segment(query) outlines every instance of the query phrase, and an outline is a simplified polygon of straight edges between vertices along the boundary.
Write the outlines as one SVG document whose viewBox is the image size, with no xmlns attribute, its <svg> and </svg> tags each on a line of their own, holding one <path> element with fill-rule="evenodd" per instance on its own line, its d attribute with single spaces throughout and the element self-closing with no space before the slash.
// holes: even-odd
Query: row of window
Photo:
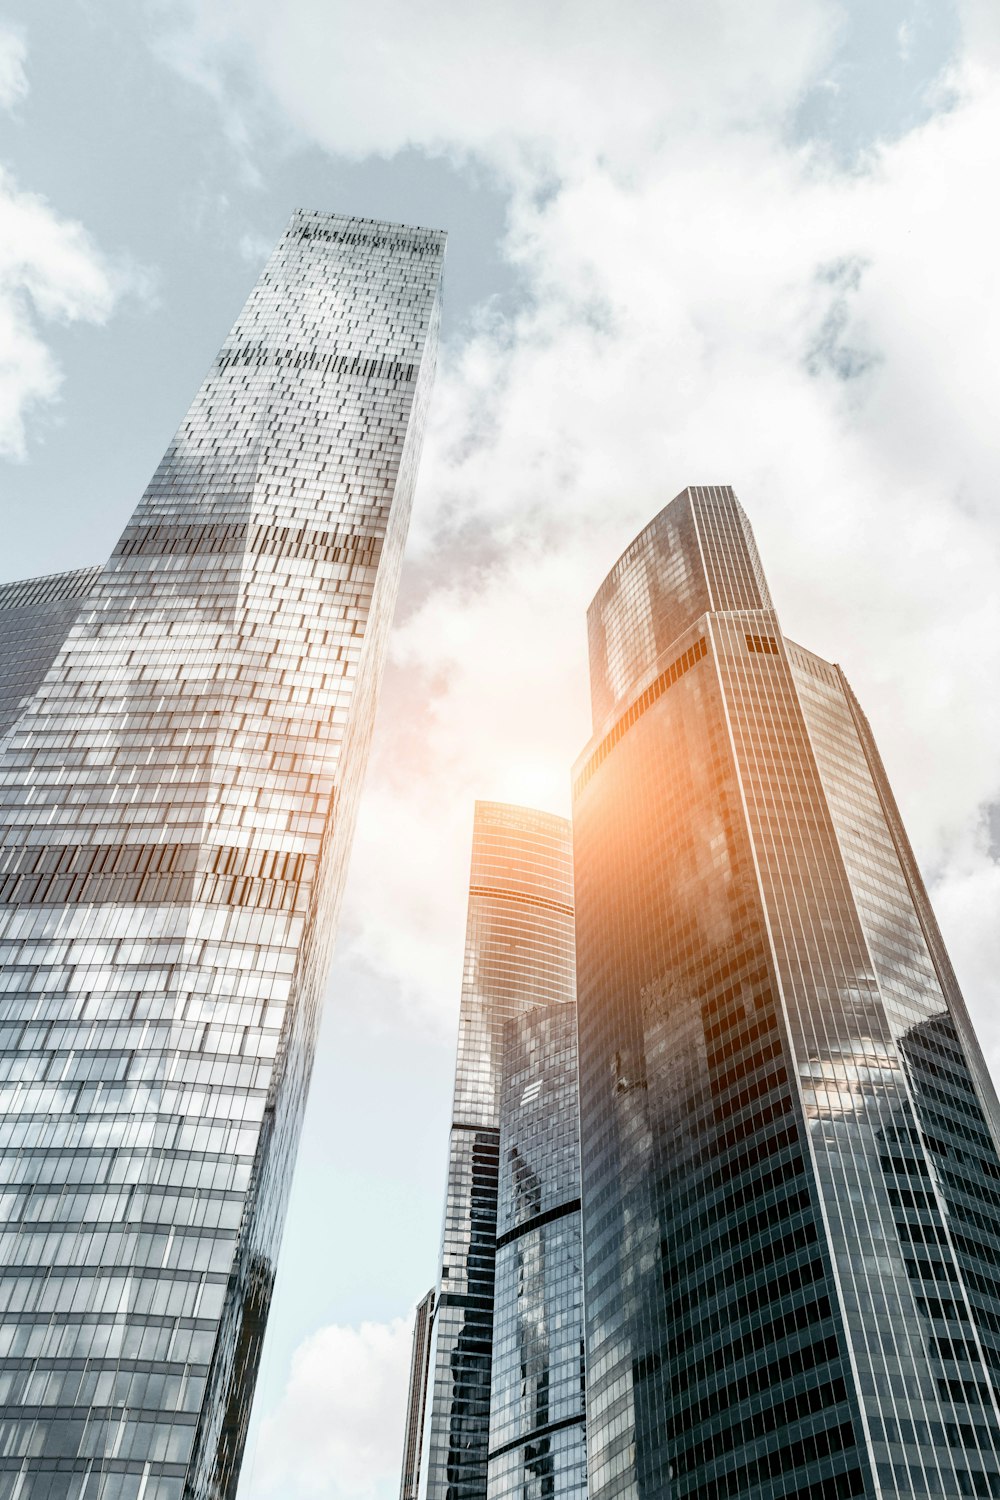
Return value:
<svg viewBox="0 0 1000 1500">
<path fill-rule="evenodd" d="M 757 1351 L 794 1336 L 832 1317 L 832 1307 L 829 1297 L 822 1295 L 778 1316 L 719 1349 L 702 1352 L 696 1360 L 677 1370 L 671 1377 L 671 1393 L 675 1396 L 714 1373 L 749 1358 Z"/>
<path fill-rule="evenodd" d="M 682 1475 L 712 1461 L 736 1447 L 759 1439 L 810 1416 L 847 1401 L 847 1385 L 842 1375 L 830 1380 L 798 1390 L 784 1399 L 762 1409 L 746 1413 L 740 1420 L 727 1427 L 718 1428 L 703 1440 L 677 1453 L 674 1460 L 677 1473 Z"/>
<path fill-rule="evenodd" d="M 789 1350 L 767 1364 L 751 1368 L 747 1373 L 687 1405 L 675 1405 L 668 1420 L 668 1430 L 671 1438 L 678 1438 L 693 1427 L 705 1422 L 716 1422 L 730 1406 L 759 1397 L 768 1388 L 802 1376 L 840 1359 L 840 1348 L 837 1338 L 831 1335 Z"/>
</svg>

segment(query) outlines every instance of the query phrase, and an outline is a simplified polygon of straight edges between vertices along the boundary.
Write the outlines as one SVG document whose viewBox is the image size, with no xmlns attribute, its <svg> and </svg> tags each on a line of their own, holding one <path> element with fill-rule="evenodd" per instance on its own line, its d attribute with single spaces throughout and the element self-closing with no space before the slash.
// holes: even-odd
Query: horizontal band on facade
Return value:
<svg viewBox="0 0 1000 1500">
<path fill-rule="evenodd" d="M 578 795 L 613 748 L 653 703 L 659 699 L 677 680 L 707 654 L 707 641 L 701 636 L 696 642 L 655 679 L 617 722 L 600 743 L 587 762 L 573 786 L 574 795 Z"/>
<path fill-rule="evenodd" d="M 492 1316 L 493 1308 L 493 1297 L 463 1294 L 447 1292 L 442 1292 L 437 1300 L 436 1315 L 446 1306 L 450 1306 L 475 1310 L 487 1310 Z"/>
<path fill-rule="evenodd" d="M 470 885 L 470 896 L 478 895 L 497 900 L 530 905 L 542 909 L 554 911 L 573 917 L 575 908 L 571 905 L 524 893 L 490 886 Z"/>
<path fill-rule="evenodd" d="M 0 888 L 0 906 L 20 906 L 131 905 L 145 907 L 168 905 L 203 905 L 303 912 L 307 904 L 306 892 L 294 882 L 221 880 L 217 877 L 175 876 L 134 877 L 56 877 L 30 889 L 26 881 L 12 890 L 5 885 Z"/>
<path fill-rule="evenodd" d="M 17 1453 L 0 1459 L 0 1475 L 10 1475 L 21 1471 L 26 1456 L 32 1465 L 27 1472 L 32 1475 L 40 1474 L 46 1478 L 69 1474 L 83 1478 L 93 1473 L 93 1458 L 38 1459 L 34 1456 Z M 187 1472 L 187 1465 L 180 1463 L 143 1458 L 102 1459 L 102 1472 L 111 1475 L 127 1476 L 149 1480 L 166 1479 L 182 1480 Z M 21 1494 L 26 1498 L 30 1493 L 30 1489 L 22 1489 Z M 88 1412 L 91 1408 L 76 1408 Z"/>
<path fill-rule="evenodd" d="M 580 1413 L 535 1429 L 489 1452 L 489 1461 L 507 1454 L 525 1445 L 539 1440 L 570 1427 L 585 1424 L 585 1413 Z"/>
<path fill-rule="evenodd" d="M 113 553 L 113 558 L 205 554 L 228 555 L 265 555 L 371 566 L 377 565 L 383 539 L 380 535 L 275 526 L 254 525 L 233 521 L 208 523 L 157 522 L 129 526 Z"/>
<path fill-rule="evenodd" d="M 533 1231 L 581 1210 L 581 1201 L 578 1197 L 539 1214 L 496 1237 L 496 1246 L 498 1250 Z"/>
<path fill-rule="evenodd" d="M 379 221 L 372 221 L 373 229 L 336 229 L 310 218 L 302 223 L 295 236 L 301 242 L 322 242 L 345 245 L 358 248 L 403 250 L 418 253 L 431 251 L 440 259 L 446 239 L 446 232 L 414 226 L 395 226 Z M 364 223 L 364 220 L 352 220 L 353 223 Z"/>
<path fill-rule="evenodd" d="M 0 879 L 21 875 L 89 875 L 202 873 L 256 878 L 299 880 L 313 868 L 313 862 L 301 853 L 235 846 L 208 846 L 198 843 L 124 843 L 27 845 L 0 850 Z"/>
<path fill-rule="evenodd" d="M 197 844 L 147 844 L 31 845 L 0 851 L 0 905 L 61 905 L 70 903 L 155 905 L 182 902 L 294 910 L 307 895 L 316 863 L 299 852 L 222 846 L 213 849 Z"/>
<path fill-rule="evenodd" d="M 377 379 L 394 380 L 412 383 L 418 367 L 415 363 L 389 359 L 336 354 L 332 352 L 324 354 L 316 350 L 274 349 L 260 343 L 244 345 L 224 352 L 217 361 L 216 369 L 220 371 L 236 367 L 289 369 L 300 373 L 309 369 L 333 377 L 356 375 L 364 379 Z"/>
</svg>

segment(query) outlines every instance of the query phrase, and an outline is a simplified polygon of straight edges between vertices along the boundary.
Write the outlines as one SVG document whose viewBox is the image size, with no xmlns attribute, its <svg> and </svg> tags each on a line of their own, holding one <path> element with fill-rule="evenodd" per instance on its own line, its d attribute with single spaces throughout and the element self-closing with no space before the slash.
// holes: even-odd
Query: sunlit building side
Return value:
<svg viewBox="0 0 1000 1500">
<path fill-rule="evenodd" d="M 592 1500 L 778 1500 L 1000 1494 L 1000 1165 L 997 1102 L 867 723 L 840 669 L 783 637 L 747 520 L 728 487 L 691 487 L 670 503 L 632 543 L 599 590 L 588 614 L 595 735 L 575 766 L 574 819 L 590 1489 Z"/>
<path fill-rule="evenodd" d="M 302 211 L 293 216 L 104 568 L 11 586 L 0 595 L 7 703 L 0 747 L 0 1194 L 0 1498 L 13 1500 L 222 1500 L 235 1492 L 336 921 L 379 688 L 434 367 L 444 236 L 435 231 Z"/>
</svg>

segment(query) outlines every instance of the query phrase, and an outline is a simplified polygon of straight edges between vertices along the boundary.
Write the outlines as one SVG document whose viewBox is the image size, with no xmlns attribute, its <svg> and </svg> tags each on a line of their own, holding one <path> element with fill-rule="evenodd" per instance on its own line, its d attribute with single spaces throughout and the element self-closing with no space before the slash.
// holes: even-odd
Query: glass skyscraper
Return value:
<svg viewBox="0 0 1000 1500">
<path fill-rule="evenodd" d="M 685 490 L 634 540 L 602 585 L 588 613 L 595 733 L 574 770 L 574 839 L 591 1500 L 693 1500 L 1000 1496 L 1000 1167 L 997 1102 L 869 729 L 841 670 L 783 637 L 747 520 L 728 487 Z"/>
<path fill-rule="evenodd" d="M 404 1433 L 404 1448 L 399 1500 L 417 1500 L 424 1423 L 427 1405 L 427 1385 L 430 1357 L 430 1342 L 436 1291 L 432 1288 L 418 1305 L 415 1312 L 407 1406 Z"/>
<path fill-rule="evenodd" d="M 321 213 L 295 213 L 108 562 L 100 569 L 11 586 L 0 594 L 6 722 L 0 745 L 0 1177 L 0 1500 L 222 1500 L 235 1490 L 326 975 L 386 647 L 434 363 L 443 234 Z"/>
<path fill-rule="evenodd" d="M 479 1500 L 528 1495 L 577 1496 L 583 1471 L 582 1333 L 574 1014 L 574 947 L 570 827 L 566 820 L 525 808 L 480 801 L 476 810 L 441 1267 L 434 1307 L 418 1490 L 421 1500 Z M 410 1412 L 419 1393 L 411 1388 Z"/>
<path fill-rule="evenodd" d="M 538 1006 L 505 1022 L 500 1105 L 499 1172 L 487 1495 L 490 1500 L 586 1500 L 587 1493 L 577 1050 L 575 1003 Z"/>
</svg>

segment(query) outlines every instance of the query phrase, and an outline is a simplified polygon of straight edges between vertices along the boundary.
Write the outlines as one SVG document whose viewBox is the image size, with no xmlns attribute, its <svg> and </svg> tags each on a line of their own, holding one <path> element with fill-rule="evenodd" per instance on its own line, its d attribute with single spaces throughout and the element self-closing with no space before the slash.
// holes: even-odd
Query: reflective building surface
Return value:
<svg viewBox="0 0 1000 1500">
<path fill-rule="evenodd" d="M 404 1435 L 404 1451 L 399 1500 L 416 1500 L 418 1492 L 420 1459 L 427 1399 L 427 1382 L 429 1367 L 430 1343 L 436 1290 L 432 1288 L 418 1305 L 415 1314 L 412 1342 L 412 1352 Z"/>
<path fill-rule="evenodd" d="M 506 1028 L 540 1007 L 571 1006 L 574 996 L 574 948 L 570 827 L 565 819 L 518 807 L 480 801 L 476 806 L 453 1116 L 450 1139 L 442 1257 L 434 1316 L 418 1494 L 428 1500 L 484 1500 L 488 1475 L 497 1495 L 512 1493 L 510 1474 L 527 1457 L 521 1440 L 535 1429 L 539 1405 L 527 1385 L 522 1396 L 515 1368 L 521 1346 L 517 1289 L 507 1290 L 496 1276 L 518 1278 L 521 1263 L 513 1243 L 521 1239 L 526 1207 L 513 1203 L 513 1158 L 501 1177 L 501 1124 L 505 1058 L 512 1046 L 520 1067 L 538 1067 L 546 1033 L 526 1052 Z M 566 1171 L 557 1161 L 567 1150 L 564 1133 L 540 1153 L 534 1140 L 529 1170 L 552 1165 L 553 1180 L 545 1198 L 562 1211 L 574 1192 L 561 1197 Z M 505 1403 L 490 1426 L 495 1295 L 505 1308 L 499 1335 L 505 1364 Z M 568 1057 L 564 1037 L 546 1065 L 550 1082 L 566 1096 Z M 554 1282 L 551 1288 L 535 1290 L 532 1317 L 548 1296 L 572 1312 L 573 1294 L 562 1296 Z M 565 1277 L 566 1249 L 553 1246 L 551 1261 L 556 1277 Z M 503 1179 L 509 1231 L 498 1225 L 498 1183 Z M 511 1132 L 508 1150 L 517 1149 L 518 1116 L 515 1108 L 506 1123 Z M 559 1132 L 575 1131 L 575 1124 L 559 1121 Z M 559 1494 L 545 1485 L 527 1494 Z M 494 1439 L 498 1452 L 495 1464 L 488 1462 Z"/>
<path fill-rule="evenodd" d="M 575 1004 L 564 1003 L 533 1009 L 505 1024 L 500 1107 L 499 1170 L 488 1484 L 489 1500 L 528 1500 L 532 1497 L 584 1500 L 587 1494 L 582 1259 L 580 1215 L 579 1126 Z"/>
<path fill-rule="evenodd" d="M 5 734 L 31 699 L 59 651 L 72 625 L 101 573 L 99 566 L 0 585 L 0 735 Z"/>
<path fill-rule="evenodd" d="M 633 542 L 597 594 L 589 614 L 595 733 L 575 769 L 574 816 L 590 1496 L 686 1500 L 1000 1495 L 1000 1165 L 997 1103 L 866 720 L 840 670 L 782 637 L 747 520 L 728 487 L 685 490 Z"/>
<path fill-rule="evenodd" d="M 0 1194 L 0 1500 L 221 1500 L 235 1491 L 327 969 L 390 624 L 434 360 L 443 235 L 331 214 L 296 213 L 269 261 L 108 563 L 96 572 L 14 586 L 0 597 L 0 632 L 26 643 L 0 753 Z"/>
</svg>

